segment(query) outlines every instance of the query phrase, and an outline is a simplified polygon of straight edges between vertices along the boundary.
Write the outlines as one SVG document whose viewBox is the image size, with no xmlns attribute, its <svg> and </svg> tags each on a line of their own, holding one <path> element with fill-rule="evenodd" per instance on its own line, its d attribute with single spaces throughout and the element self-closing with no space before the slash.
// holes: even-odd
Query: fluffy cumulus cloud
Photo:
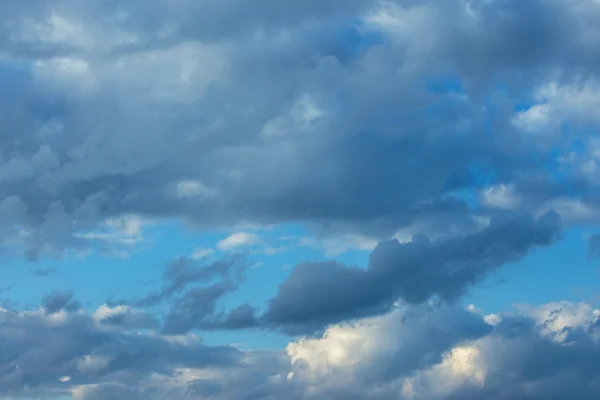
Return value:
<svg viewBox="0 0 600 400">
<path fill-rule="evenodd" d="M 600 389 L 599 312 L 589 304 L 557 303 L 491 315 L 458 307 L 462 296 L 496 270 L 558 240 L 565 228 L 600 223 L 600 138 L 598 134 L 600 95 L 600 3 L 595 0 L 257 0 L 5 1 L 0 4 L 0 253 L 4 257 L 83 257 L 91 251 L 125 258 L 147 245 L 146 227 L 174 221 L 196 228 L 220 228 L 232 233 L 210 247 L 200 247 L 168 265 L 160 287 L 136 298 L 110 301 L 94 311 L 79 303 L 76 291 L 53 291 L 42 298 L 39 310 L 0 309 L 0 399 L 71 398 L 78 400 L 143 399 L 449 400 L 594 399 Z M 325 250 L 331 259 L 353 248 L 371 252 L 367 266 L 307 260 L 296 265 L 264 305 L 247 298 L 225 310 L 219 302 L 240 288 L 250 265 L 236 251 L 274 255 L 280 249 L 247 226 L 273 226 L 298 223 L 317 237 L 294 239 L 289 246 Z M 285 350 L 257 351 L 202 344 L 202 331 L 246 329 L 295 335 Z M 600 256 L 600 236 L 590 235 L 589 257 Z M 55 266 L 31 269 L 36 276 L 54 280 Z"/>
<path fill-rule="evenodd" d="M 430 305 L 413 308 L 400 306 L 386 316 L 360 321 L 352 326 L 336 326 L 329 328 L 322 338 L 305 340 L 288 345 L 287 353 L 297 366 L 291 378 L 303 382 L 305 391 L 302 398 L 319 398 L 436 399 L 560 399 L 565 398 L 592 399 L 598 388 L 599 370 L 593 366 L 598 356 L 598 325 L 600 311 L 586 304 L 560 303 L 498 315 L 481 315 L 477 309 L 462 310 Z"/>
</svg>

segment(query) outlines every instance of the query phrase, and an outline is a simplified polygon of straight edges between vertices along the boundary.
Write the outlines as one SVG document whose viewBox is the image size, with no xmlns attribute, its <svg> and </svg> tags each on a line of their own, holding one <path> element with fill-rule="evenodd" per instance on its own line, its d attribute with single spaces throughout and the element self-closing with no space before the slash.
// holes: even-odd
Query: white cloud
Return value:
<svg viewBox="0 0 600 400">
<path fill-rule="evenodd" d="M 568 336 L 568 328 L 577 328 L 588 329 L 600 320 L 600 310 L 587 303 L 574 303 L 563 301 L 564 302 L 549 303 L 538 307 L 534 307 L 527 305 L 517 305 L 518 310 L 533 319 L 540 327 L 540 332 L 554 340 L 563 343 Z"/>
<path fill-rule="evenodd" d="M 193 198 L 195 197 L 203 199 L 209 199 L 217 197 L 217 191 L 213 189 L 208 188 L 202 183 L 198 181 L 192 180 L 188 180 L 186 181 L 182 181 L 177 183 L 176 188 L 176 196 L 179 198 Z"/>
<path fill-rule="evenodd" d="M 147 242 L 144 233 L 144 227 L 152 223 L 136 215 L 129 214 L 107 220 L 102 224 L 101 228 L 93 231 L 75 233 L 74 237 L 86 240 L 93 246 L 97 246 L 102 254 L 123 259 L 129 258 L 132 252 L 141 250 L 143 245 Z"/>
<path fill-rule="evenodd" d="M 98 324 L 102 320 L 110 317 L 119 315 L 132 310 L 130 306 L 123 305 L 119 305 L 112 307 L 106 304 L 104 304 L 94 311 L 92 317 Z"/>
<path fill-rule="evenodd" d="M 600 211 L 587 205 L 582 199 L 564 197 L 560 197 L 542 204 L 536 211 L 536 215 L 541 215 L 549 210 L 555 210 L 560 214 L 564 222 L 571 224 L 593 224 L 597 222 L 600 215 Z"/>
<path fill-rule="evenodd" d="M 427 306 L 413 309 L 402 305 L 387 315 L 360 320 L 353 323 L 330 326 L 321 338 L 305 339 L 287 345 L 287 352 L 292 364 L 302 361 L 308 366 L 297 378 L 306 381 L 306 385 L 312 388 L 315 394 L 324 393 L 328 390 L 339 390 L 346 385 L 353 387 L 358 381 L 362 381 L 361 375 L 369 375 L 372 368 L 377 368 L 380 373 L 394 373 L 390 370 L 397 369 L 393 378 L 403 389 L 405 393 L 415 393 L 416 383 L 410 380 L 413 370 L 418 365 L 431 363 L 431 368 L 437 368 L 437 375 L 444 374 L 445 386 L 453 379 L 455 381 L 470 377 L 481 379 L 480 371 L 472 364 L 473 360 L 470 354 L 477 354 L 477 349 L 467 346 L 448 347 L 447 352 L 442 348 L 434 350 L 424 333 L 444 328 L 449 336 L 453 336 L 454 325 L 463 319 L 461 312 L 444 307 L 440 310 Z M 445 354 L 439 354 L 440 360 L 436 361 L 435 350 Z"/>
<path fill-rule="evenodd" d="M 323 246 L 326 252 L 326 256 L 336 256 L 351 251 L 363 251 L 368 252 L 373 250 L 376 246 L 378 241 L 361 235 L 351 235 L 353 234 L 335 238 L 327 239 L 323 241 Z"/>
<path fill-rule="evenodd" d="M 210 248 L 198 248 L 192 253 L 191 258 L 195 260 L 200 260 L 210 256 L 215 253 L 215 250 Z"/>
<path fill-rule="evenodd" d="M 126 215 L 121 217 L 108 219 L 104 224 L 105 229 L 102 231 L 91 232 L 76 234 L 80 237 L 90 240 L 95 240 L 124 245 L 130 247 L 131 247 L 143 241 L 143 227 L 146 222 L 138 216 L 134 215 Z"/>
<path fill-rule="evenodd" d="M 319 121 L 326 117 L 326 112 L 320 108 L 311 96 L 302 95 L 284 115 L 271 119 L 262 129 L 261 134 L 268 138 L 276 138 L 287 135 L 310 132 L 319 127 Z"/>
<path fill-rule="evenodd" d="M 106 369 L 111 361 L 112 361 L 110 357 L 101 355 L 86 355 L 77 361 L 77 369 L 82 372 L 87 373 L 91 372 L 93 373 L 97 373 L 101 372 Z"/>
<path fill-rule="evenodd" d="M 222 240 L 217 243 L 217 247 L 219 250 L 226 251 L 234 250 L 240 247 L 262 244 L 262 241 L 258 235 L 252 233 L 242 232 L 237 232 L 232 234 L 226 238 Z"/>
<path fill-rule="evenodd" d="M 307 247 L 322 250 L 324 251 L 327 257 L 334 257 L 352 251 L 363 251 L 368 252 L 373 250 L 377 244 L 377 240 L 362 235 L 352 234 L 345 234 L 347 235 L 320 238 L 312 237 L 304 237 L 296 238 L 296 245 L 300 247 Z"/>
<path fill-rule="evenodd" d="M 305 339 L 289 344 L 286 350 L 292 363 L 305 362 L 307 367 L 293 373 L 293 378 L 302 381 L 316 398 L 325 393 L 339 393 L 342 399 L 345 385 L 354 393 L 369 398 L 376 393 L 402 393 L 406 399 L 445 399 L 449 396 L 460 396 L 461 391 L 466 390 L 470 393 L 487 393 L 486 398 L 499 399 L 493 393 L 501 393 L 503 383 L 495 381 L 506 379 L 512 393 L 519 393 L 522 384 L 525 389 L 534 383 L 516 375 L 513 380 L 506 375 L 523 363 L 535 363 L 539 361 L 529 357 L 544 357 L 543 353 L 537 354 L 528 348 L 533 345 L 544 346 L 545 337 L 550 336 L 557 346 L 576 346 L 585 345 L 585 339 L 578 343 L 562 343 L 569 335 L 569 329 L 581 329 L 592 334 L 591 338 L 596 338 L 594 325 L 600 317 L 600 311 L 585 303 L 577 304 L 563 302 L 544 305 L 540 307 L 520 306 L 518 314 L 506 313 L 504 318 L 515 320 L 516 328 L 525 322 L 518 319 L 531 316 L 537 324 L 536 332 L 514 332 L 513 337 L 494 332 L 456 342 L 444 351 L 438 361 L 432 352 L 429 359 L 423 357 L 421 366 L 403 373 L 399 366 L 414 356 L 413 349 L 422 347 L 422 341 L 432 340 L 427 336 L 440 327 L 447 336 L 456 324 L 462 324 L 460 313 L 447 309 L 440 311 L 424 308 L 418 310 L 400 307 L 391 313 L 383 316 L 358 321 L 350 325 L 336 325 L 329 328 L 321 338 Z M 373 370 L 384 373 L 388 364 L 397 371 L 395 375 L 388 375 L 386 383 L 379 381 L 379 389 L 363 387 L 362 380 Z M 543 385 L 535 390 L 541 391 L 531 398 L 543 398 Z M 494 326 L 500 325 L 501 317 L 496 315 L 492 322 Z M 558 372 L 562 367 L 558 364 L 553 367 Z"/>
<path fill-rule="evenodd" d="M 549 150 L 566 136 L 577 137 L 579 129 L 591 126 L 600 127 L 600 118 L 596 110 L 600 109 L 600 85 L 596 79 L 581 80 L 576 78 L 574 81 L 563 83 L 551 80 L 534 90 L 534 104 L 524 110 L 517 112 L 513 117 L 511 121 L 514 126 L 522 132 L 526 134 L 527 138 Z M 593 169 L 593 164 L 588 162 L 584 169 Z M 565 130 L 565 126 L 571 127 Z"/>
<path fill-rule="evenodd" d="M 516 193 L 514 185 L 506 184 L 502 184 L 498 185 L 492 186 L 482 191 L 481 195 L 481 199 L 484 204 L 490 206 L 509 210 L 518 208 L 521 203 L 518 193 Z"/>
</svg>

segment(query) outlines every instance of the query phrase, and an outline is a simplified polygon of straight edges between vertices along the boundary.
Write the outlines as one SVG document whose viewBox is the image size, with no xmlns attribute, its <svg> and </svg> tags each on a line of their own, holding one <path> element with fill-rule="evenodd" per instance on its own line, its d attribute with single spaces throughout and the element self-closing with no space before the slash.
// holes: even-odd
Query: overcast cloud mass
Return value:
<svg viewBox="0 0 600 400">
<path fill-rule="evenodd" d="M 579 285 L 575 250 L 561 270 L 532 278 L 522 291 L 531 293 L 529 303 L 491 312 L 466 303 L 472 293 L 506 269 L 577 236 L 584 245 L 583 257 L 597 263 L 600 251 L 600 2 L 593 0 L 29 0 L 0 1 L 0 261 L 0 399 L 189 400 L 593 400 L 600 394 L 600 310 L 596 301 L 556 298 L 549 302 L 534 294 L 538 284 L 552 274 L 559 285 Z M 183 254 L 190 242 L 180 231 L 216 240 Z M 283 339 L 288 345 L 259 345 L 256 337 Z M 509 300 L 529 293 L 504 293 Z"/>
</svg>

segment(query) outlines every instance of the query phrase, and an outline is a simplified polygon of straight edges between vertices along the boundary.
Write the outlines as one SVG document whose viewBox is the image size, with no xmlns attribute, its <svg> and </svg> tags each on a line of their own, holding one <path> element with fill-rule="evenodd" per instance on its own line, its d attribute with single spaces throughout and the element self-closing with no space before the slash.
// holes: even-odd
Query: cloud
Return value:
<svg viewBox="0 0 600 400">
<path fill-rule="evenodd" d="M 335 237 L 361 237 L 361 244 L 381 240 L 426 219 L 432 232 L 449 229 L 440 216 L 452 215 L 456 221 L 491 216 L 495 211 L 465 203 L 463 212 L 424 204 L 439 204 L 459 192 L 477 195 L 492 187 L 487 200 L 532 213 L 553 201 L 580 202 L 596 219 L 598 184 L 593 171 L 596 160 L 592 136 L 584 127 L 596 127 L 597 50 L 589 39 L 599 31 L 592 18 L 599 6 L 590 0 L 569 4 L 558 1 L 457 2 L 349 1 L 292 2 L 280 7 L 264 0 L 251 6 L 236 1 L 213 5 L 155 0 L 115 8 L 95 0 L 73 8 L 60 0 L 30 6 L 4 5 L 0 25 L 12 33 L 1 41 L 5 50 L 0 66 L 0 74 L 7 83 L 0 100 L 3 111 L 0 180 L 4 184 L 0 209 L 1 241 L 5 250 L 35 257 L 83 250 L 98 243 L 104 222 L 136 214 L 157 221 L 175 218 L 199 227 L 231 227 L 244 223 L 302 223 Z M 579 139 L 585 146 L 568 169 L 564 162 Z M 558 140 L 554 131 L 562 125 L 572 127 Z M 514 188 L 514 203 L 499 188 Z M 554 154 L 546 157 L 550 145 Z"/>
<path fill-rule="evenodd" d="M 44 297 L 40 311 L 0 311 L 0 398 L 58 398 L 71 394 L 76 400 L 189 398 L 319 400 L 405 398 L 434 400 L 591 399 L 598 393 L 598 325 L 596 311 L 587 306 L 563 303 L 486 317 L 452 307 L 462 295 L 500 266 L 520 259 L 537 247 L 554 243 L 563 227 L 598 224 L 600 205 L 598 118 L 600 4 L 593 0 L 470 1 L 348 0 L 241 1 L 135 0 L 126 2 L 48 0 L 31 2 L 1 2 L 0 15 L 0 254 L 34 259 L 85 254 L 91 249 L 123 257 L 144 241 L 144 224 L 176 221 L 195 228 L 220 228 L 232 232 L 241 225 L 299 224 L 313 232 L 331 256 L 356 247 L 373 252 L 365 269 L 334 262 L 300 262 L 263 311 L 250 304 L 220 312 L 218 302 L 240 286 L 247 265 L 239 260 L 208 263 L 203 251 L 171 263 L 164 275 L 164 286 L 138 299 L 107 304 L 91 315 L 78 308 L 73 291 L 56 291 Z M 176 336 L 190 330 L 258 328 L 294 333 L 325 331 L 326 335 L 300 339 L 285 351 L 257 352 L 205 346 L 194 335 Z M 256 234 L 239 232 L 223 240 L 216 249 L 230 251 L 252 246 L 272 252 Z M 163 320 L 149 311 L 169 305 Z M 596 257 L 596 238 L 591 237 L 590 256 Z"/>
<path fill-rule="evenodd" d="M 255 234 L 243 232 L 238 232 L 232 234 L 226 238 L 222 240 L 217 243 L 217 248 L 220 250 L 225 250 L 227 251 L 236 249 L 240 247 L 252 245 L 256 245 L 262 243 L 261 239 Z"/>
<path fill-rule="evenodd" d="M 371 251 L 377 246 L 377 241 L 364 236 L 352 234 L 348 234 L 340 237 L 333 237 L 320 239 L 309 237 L 302 237 L 297 239 L 297 245 L 301 247 L 309 247 L 324 250 L 327 257 L 334 257 L 347 252 L 355 250 L 362 251 Z"/>
<path fill-rule="evenodd" d="M 145 241 L 143 229 L 144 225 L 149 223 L 138 216 L 132 215 L 125 215 L 117 218 L 111 218 L 103 222 L 103 229 L 95 231 L 82 233 L 76 233 L 75 236 L 86 240 L 94 244 L 98 244 L 99 249 L 102 253 L 119 256 L 122 258 L 128 258 L 131 251 L 136 249 Z"/>
<path fill-rule="evenodd" d="M 219 400 L 264 398 L 308 400 L 333 399 L 427 399 L 559 399 L 567 396 L 576 400 L 593 398 L 597 390 L 599 349 L 598 342 L 600 311 L 585 303 L 560 302 L 538 306 L 520 306 L 517 310 L 499 313 L 492 319 L 471 306 L 467 309 L 430 302 L 415 306 L 400 302 L 384 315 L 329 326 L 323 334 L 290 342 L 285 351 L 243 351 L 228 347 L 207 347 L 194 335 L 166 337 L 149 332 L 137 334 L 126 329 L 106 330 L 84 314 L 71 314 L 61 319 L 53 319 L 40 313 L 0 311 L 0 330 L 5 344 L 1 367 L 3 371 L 0 393 L 8 397 L 37 396 L 51 399 L 68 394 L 79 400 L 120 398 L 151 399 L 169 398 L 186 400 L 206 396 Z"/>
<path fill-rule="evenodd" d="M 130 330 L 140 328 L 139 324 L 122 324 L 107 326 L 97 321 L 105 321 L 108 315 L 124 314 L 120 311 L 104 307 L 96 312 L 94 317 L 83 313 L 65 314 L 59 317 L 38 312 L 0 310 L 0 334 L 4 338 L 0 358 L 1 382 L 0 395 L 9 398 L 18 398 L 30 396 L 48 398 L 63 397 L 79 386 L 110 384 L 114 382 L 134 387 L 155 374 L 170 374 L 175 368 L 225 368 L 236 365 L 240 360 L 241 353 L 230 347 L 209 347 L 202 345 L 198 339 L 192 336 L 177 338 L 162 337 L 151 332 L 141 333 Z M 136 314 L 130 309 L 129 317 Z"/>
<path fill-rule="evenodd" d="M 204 259 L 186 258 L 180 257 L 167 264 L 163 277 L 163 286 L 158 290 L 149 292 L 137 298 L 129 299 L 112 299 L 101 310 L 106 314 L 101 318 L 96 314 L 96 318 L 105 325 L 147 326 L 154 328 L 161 324 L 163 334 L 183 334 L 195 329 L 204 330 L 234 330 L 256 325 L 255 309 L 244 304 L 227 313 L 218 310 L 217 306 L 222 298 L 238 289 L 245 280 L 245 271 L 254 264 L 246 262 L 244 258 L 238 255 L 208 263 Z M 134 311 L 132 307 L 143 308 L 157 312 L 157 307 L 169 306 L 161 322 L 149 312 Z"/>
<path fill-rule="evenodd" d="M 215 249 L 205 248 L 199 248 L 193 251 L 191 258 L 194 260 L 200 260 L 208 257 L 215 253 Z"/>
<path fill-rule="evenodd" d="M 489 226 L 478 232 L 432 243 L 424 236 L 413 238 L 413 242 L 403 243 L 393 240 L 380 243 L 371 254 L 368 269 L 348 267 L 335 262 L 299 264 L 280 286 L 276 295 L 270 302 L 264 316 L 264 323 L 291 332 L 317 329 L 336 322 L 386 311 L 399 299 L 415 304 L 423 303 L 434 296 L 446 301 L 454 302 L 472 286 L 506 263 L 519 260 L 536 247 L 550 245 L 559 237 L 561 231 L 559 217 L 554 213 L 548 213 L 536 219 L 522 216 L 491 221 Z"/>
<path fill-rule="evenodd" d="M 74 299 L 75 292 L 71 290 L 67 291 L 54 291 L 48 295 L 44 296 L 42 303 L 44 309 L 47 314 L 55 314 L 63 310 L 70 311 L 74 311 L 79 310 L 80 306 L 78 301 Z"/>
<path fill-rule="evenodd" d="M 263 312 L 251 304 L 245 303 L 229 311 L 217 309 L 220 300 L 237 289 L 244 280 L 245 270 L 251 265 L 236 257 L 207 264 L 201 260 L 180 258 L 169 264 L 165 272 L 163 288 L 128 303 L 140 307 L 149 307 L 168 303 L 171 309 L 165 316 L 164 333 L 179 334 L 195 330 L 219 330 L 268 329 L 293 335 L 313 333 L 333 323 L 386 313 L 398 299 L 413 304 L 421 304 L 433 298 L 450 303 L 455 302 L 473 286 L 507 263 L 518 261 L 538 247 L 551 245 L 560 238 L 562 227 L 559 214 L 550 211 L 537 218 L 526 215 L 507 215 L 493 219 L 486 227 L 474 232 L 433 241 L 422 235 L 414 236 L 411 241 L 402 243 L 395 239 L 379 243 L 370 255 L 367 268 L 350 267 L 336 262 L 305 262 L 298 264 L 280 285 L 274 297 L 269 300 Z"/>
<path fill-rule="evenodd" d="M 518 197 L 515 193 L 515 188 L 510 185 L 500 185 L 496 186 L 493 186 L 484 190 L 481 195 L 483 203 L 490 206 L 499 208 L 504 209 L 513 209 L 518 208 L 519 202 L 520 201 Z"/>
<path fill-rule="evenodd" d="M 360 320 L 352 324 L 335 325 L 328 328 L 322 337 L 301 340 L 288 345 L 287 350 L 293 372 L 281 380 L 272 382 L 270 387 L 272 398 L 284 398 L 280 392 L 286 389 L 301 399 L 341 399 L 350 397 L 356 399 L 511 399 L 525 398 L 538 399 L 559 399 L 564 397 L 585 399 L 594 397 L 600 372 L 593 362 L 600 356 L 597 340 L 599 311 L 586 304 L 565 303 L 549 304 L 539 308 L 530 306 L 527 312 L 503 312 L 494 324 L 486 323 L 486 316 L 454 307 L 426 304 L 414 307 L 399 304 L 388 314 L 374 318 Z"/>
<path fill-rule="evenodd" d="M 591 258 L 599 258 L 600 256 L 600 234 L 592 234 L 588 239 L 588 257 Z"/>
<path fill-rule="evenodd" d="M 256 253 L 266 255 L 273 255 L 285 251 L 285 247 L 276 245 L 272 245 L 269 241 L 255 233 L 241 232 L 235 232 L 230 235 L 216 244 L 216 248 L 221 251 L 248 253 Z"/>
<path fill-rule="evenodd" d="M 125 305 L 120 305 L 112 307 L 106 304 L 105 304 L 100 307 L 92 314 L 92 318 L 96 321 L 98 325 L 105 329 L 112 328 L 118 330 L 153 329 L 158 329 L 160 323 L 158 319 L 152 315 L 143 311 L 135 309 L 133 307 Z"/>
<path fill-rule="evenodd" d="M 216 311 L 217 301 L 231 290 L 224 283 L 217 283 L 206 287 L 197 287 L 191 288 L 173 302 L 169 313 L 166 318 L 164 332 L 170 334 L 178 334 L 187 332 L 203 324 L 207 318 L 212 318 Z"/>
<path fill-rule="evenodd" d="M 199 259 L 179 257 L 168 264 L 163 275 L 163 286 L 160 290 L 149 293 L 138 299 L 130 301 L 137 306 L 153 306 L 171 299 L 175 296 L 180 294 L 193 285 L 213 283 L 216 278 L 223 291 L 222 294 L 236 289 L 240 282 L 244 280 L 244 271 L 249 267 L 242 257 L 238 256 L 234 256 L 227 259 L 223 259 L 206 264 L 203 259 Z"/>
<path fill-rule="evenodd" d="M 182 181 L 177 183 L 176 188 L 176 193 L 177 197 L 181 198 L 192 197 L 209 198 L 217 196 L 217 193 L 213 190 L 206 187 L 200 182 L 196 181 Z"/>
<path fill-rule="evenodd" d="M 409 374 L 414 370 L 427 369 L 442 362 L 444 354 L 452 349 L 472 340 L 478 339 L 490 333 L 492 328 L 477 315 L 447 306 L 437 307 L 431 304 L 425 304 L 413 308 L 405 306 L 396 307 L 391 313 L 385 316 L 362 320 L 350 325 L 331 325 L 319 339 L 304 339 L 288 345 L 287 351 L 292 363 L 302 361 L 308 364 L 310 374 L 318 379 L 323 379 L 322 384 L 328 384 L 324 381 L 331 373 L 335 379 L 335 370 L 346 371 L 363 376 L 363 381 L 385 381 L 391 377 Z M 434 343 L 429 335 L 439 335 Z"/>
</svg>

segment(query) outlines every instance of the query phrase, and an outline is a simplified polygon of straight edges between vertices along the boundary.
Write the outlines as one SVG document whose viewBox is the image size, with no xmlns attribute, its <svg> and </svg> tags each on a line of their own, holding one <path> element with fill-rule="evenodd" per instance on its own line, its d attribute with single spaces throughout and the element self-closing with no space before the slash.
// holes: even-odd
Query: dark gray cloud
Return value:
<svg viewBox="0 0 600 400">
<path fill-rule="evenodd" d="M 560 218 L 554 211 L 536 218 L 522 216 L 492 220 L 489 226 L 479 232 L 435 242 L 421 236 L 408 243 L 401 243 L 396 240 L 381 242 L 371 254 L 368 268 L 348 267 L 335 262 L 323 263 L 306 263 L 298 265 L 280 286 L 277 294 L 271 301 L 263 317 L 264 323 L 292 332 L 318 328 L 350 318 L 361 317 L 386 311 L 399 299 L 415 304 L 423 303 L 433 296 L 445 301 L 454 302 L 472 286 L 506 263 L 517 261 L 537 247 L 553 244 L 559 237 L 561 230 Z"/>
</svg>

